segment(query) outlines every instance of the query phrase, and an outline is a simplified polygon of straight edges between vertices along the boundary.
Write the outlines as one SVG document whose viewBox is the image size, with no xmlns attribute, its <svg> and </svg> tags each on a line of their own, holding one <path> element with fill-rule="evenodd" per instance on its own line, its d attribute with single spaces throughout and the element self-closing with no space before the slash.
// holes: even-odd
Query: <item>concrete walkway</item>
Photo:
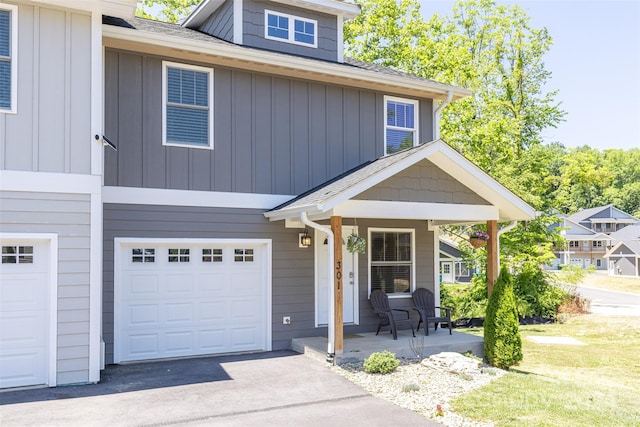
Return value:
<svg viewBox="0 0 640 427">
<path fill-rule="evenodd" d="M 326 366 L 289 350 L 251 355 L 214 357 L 112 366 L 105 371 L 100 384 L 5 392 L 0 393 L 0 426 L 112 426 L 167 425 L 273 426 L 293 425 L 298 426 L 373 426 L 406 425 L 433 426 L 439 425 L 418 414 L 372 396 L 359 387 L 333 372 Z"/>
</svg>

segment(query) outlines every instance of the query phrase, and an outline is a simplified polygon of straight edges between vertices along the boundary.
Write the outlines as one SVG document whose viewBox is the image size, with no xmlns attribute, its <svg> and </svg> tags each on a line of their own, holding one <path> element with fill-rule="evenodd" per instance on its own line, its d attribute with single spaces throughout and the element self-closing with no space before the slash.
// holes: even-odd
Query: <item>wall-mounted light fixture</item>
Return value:
<svg viewBox="0 0 640 427">
<path fill-rule="evenodd" d="M 302 248 L 307 248 L 311 246 L 312 240 L 311 236 L 308 234 L 308 230 L 306 228 L 303 233 L 299 233 L 299 247 Z"/>
</svg>

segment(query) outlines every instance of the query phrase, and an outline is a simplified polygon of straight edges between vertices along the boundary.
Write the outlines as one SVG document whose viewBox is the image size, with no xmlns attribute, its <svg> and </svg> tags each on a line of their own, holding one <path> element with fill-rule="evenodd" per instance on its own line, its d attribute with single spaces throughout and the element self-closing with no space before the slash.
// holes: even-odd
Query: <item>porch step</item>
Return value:
<svg viewBox="0 0 640 427">
<path fill-rule="evenodd" d="M 346 360 L 364 360 L 373 353 L 385 350 L 395 353 L 398 358 L 416 358 L 416 354 L 412 349 L 410 343 L 411 335 L 410 331 L 399 331 L 398 340 L 394 341 L 390 334 L 382 333 L 377 336 L 373 333 L 362 333 L 345 336 L 343 353 L 335 356 L 336 363 Z M 422 354 L 423 358 L 442 352 L 454 352 L 463 353 L 469 351 L 482 358 L 483 344 L 482 337 L 454 331 L 453 335 L 449 335 L 448 330 L 439 330 L 426 337 L 422 335 L 416 334 L 417 339 L 423 343 Z M 320 361 L 326 361 L 327 351 L 327 337 L 309 337 L 307 338 L 293 338 L 291 344 L 292 350 Z"/>
</svg>

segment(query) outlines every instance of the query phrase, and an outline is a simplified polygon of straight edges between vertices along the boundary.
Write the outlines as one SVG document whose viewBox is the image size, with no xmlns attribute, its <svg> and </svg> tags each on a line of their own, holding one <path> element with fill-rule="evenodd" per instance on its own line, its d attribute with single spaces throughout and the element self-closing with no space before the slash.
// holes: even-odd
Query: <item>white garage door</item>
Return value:
<svg viewBox="0 0 640 427">
<path fill-rule="evenodd" d="M 270 290 L 268 245 L 254 242 L 178 241 L 165 242 L 155 241 L 133 242 L 118 238 L 117 251 L 115 294 L 115 362 L 270 349 L 270 308 Z"/>
<path fill-rule="evenodd" d="M 0 243 L 2 248 L 2 260 L 0 266 L 0 388 L 15 387 L 48 384 L 48 375 L 49 353 L 48 344 L 50 319 L 49 312 L 50 272 L 49 243 L 45 241 L 2 239 Z"/>
</svg>

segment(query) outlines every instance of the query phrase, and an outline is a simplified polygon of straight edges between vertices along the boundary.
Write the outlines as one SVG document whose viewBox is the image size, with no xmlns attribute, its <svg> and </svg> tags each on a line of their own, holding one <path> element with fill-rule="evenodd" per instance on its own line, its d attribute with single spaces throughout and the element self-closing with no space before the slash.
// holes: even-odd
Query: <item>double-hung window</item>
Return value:
<svg viewBox="0 0 640 427">
<path fill-rule="evenodd" d="M 369 250 L 370 292 L 379 288 L 389 295 L 409 295 L 415 288 L 415 242 L 413 229 L 373 229 L 369 230 Z"/>
<path fill-rule="evenodd" d="M 0 4 L 0 112 L 16 113 L 16 101 L 17 86 L 17 7 L 12 5 Z"/>
<path fill-rule="evenodd" d="M 418 101 L 392 97 L 385 96 L 385 148 L 384 155 L 391 154 L 414 146 L 418 144 Z"/>
<path fill-rule="evenodd" d="M 164 61 L 163 66 L 163 145 L 213 149 L 213 69 L 190 65 L 174 63 Z"/>
<path fill-rule="evenodd" d="M 280 41 L 312 47 L 317 47 L 317 21 L 272 11 L 265 10 L 265 38 L 268 39 Z"/>
</svg>

